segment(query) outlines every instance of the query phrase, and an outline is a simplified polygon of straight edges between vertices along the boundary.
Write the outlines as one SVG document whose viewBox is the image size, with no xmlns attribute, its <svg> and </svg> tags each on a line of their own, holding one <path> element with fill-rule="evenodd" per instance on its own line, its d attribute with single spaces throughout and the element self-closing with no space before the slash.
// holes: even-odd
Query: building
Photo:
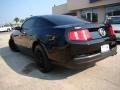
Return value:
<svg viewBox="0 0 120 90">
<path fill-rule="evenodd" d="M 52 9 L 52 13 L 55 14 L 60 14 L 71 15 L 79 17 L 77 18 L 82 18 L 89 21 L 99 23 L 103 23 L 107 15 L 108 16 L 120 15 L 120 0 L 67 0 L 67 3 L 62 5 L 56 6 L 55 5 Z"/>
</svg>

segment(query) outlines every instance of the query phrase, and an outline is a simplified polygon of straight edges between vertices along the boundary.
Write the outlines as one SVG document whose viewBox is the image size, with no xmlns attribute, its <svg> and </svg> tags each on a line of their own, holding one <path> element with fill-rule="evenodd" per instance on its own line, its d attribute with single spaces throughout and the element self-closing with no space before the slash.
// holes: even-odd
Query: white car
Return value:
<svg viewBox="0 0 120 90">
<path fill-rule="evenodd" d="M 105 23 L 110 24 L 111 24 L 112 27 L 116 34 L 117 41 L 120 41 L 120 16 L 109 16 L 109 18 L 108 16 L 105 22 Z"/>
<path fill-rule="evenodd" d="M 6 31 L 11 31 L 13 29 L 9 26 L 1 26 L 0 29 L 1 32 Z"/>
</svg>

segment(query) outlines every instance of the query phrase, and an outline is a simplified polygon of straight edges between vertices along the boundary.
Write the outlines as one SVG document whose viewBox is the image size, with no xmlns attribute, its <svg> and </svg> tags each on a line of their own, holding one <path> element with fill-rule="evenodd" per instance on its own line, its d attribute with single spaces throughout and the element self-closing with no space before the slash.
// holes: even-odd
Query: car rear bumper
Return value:
<svg viewBox="0 0 120 90">
<path fill-rule="evenodd" d="M 83 57 L 79 56 L 72 59 L 74 60 L 68 62 L 68 63 L 65 64 L 65 67 L 72 68 L 80 68 L 80 66 L 90 63 L 94 63 L 107 57 L 112 56 L 117 54 L 117 47 L 112 48 L 110 51 L 103 53 L 99 53 L 88 56 Z"/>
</svg>

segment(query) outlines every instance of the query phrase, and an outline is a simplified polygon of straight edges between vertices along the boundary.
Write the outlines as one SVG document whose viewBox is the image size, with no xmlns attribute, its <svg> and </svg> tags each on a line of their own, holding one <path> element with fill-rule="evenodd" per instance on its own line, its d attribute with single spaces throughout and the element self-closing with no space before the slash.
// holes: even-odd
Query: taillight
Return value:
<svg viewBox="0 0 120 90">
<path fill-rule="evenodd" d="M 115 31 L 113 29 L 111 25 L 109 28 L 109 32 L 111 36 L 114 36 L 115 35 Z"/>
<path fill-rule="evenodd" d="M 91 39 L 91 37 L 90 33 L 87 29 L 83 29 L 81 30 L 75 30 L 68 32 L 68 36 L 69 40 L 74 41 L 87 41 Z"/>
</svg>

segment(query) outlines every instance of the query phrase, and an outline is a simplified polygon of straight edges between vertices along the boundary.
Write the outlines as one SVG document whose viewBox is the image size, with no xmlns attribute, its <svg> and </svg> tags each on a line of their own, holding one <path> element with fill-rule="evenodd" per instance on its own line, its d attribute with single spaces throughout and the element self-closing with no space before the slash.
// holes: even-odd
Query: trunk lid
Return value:
<svg viewBox="0 0 120 90">
<path fill-rule="evenodd" d="M 86 29 L 90 32 L 91 38 L 91 40 L 99 39 L 109 37 L 109 28 L 103 24 L 95 24 L 89 23 L 85 23 L 85 24 L 71 25 L 70 31 L 71 30 L 77 30 Z M 66 28 L 70 27 L 70 25 L 65 27 L 68 27 Z"/>
<path fill-rule="evenodd" d="M 112 28 L 109 27 L 111 26 L 107 26 L 103 24 L 95 24 L 87 23 L 89 24 L 75 25 L 71 26 L 73 27 L 68 28 L 68 30 L 66 34 L 64 35 L 67 35 L 68 40 L 67 41 L 70 46 L 70 50 L 72 54 L 70 55 L 73 57 L 84 56 L 82 57 L 92 55 L 99 53 L 102 53 L 110 51 L 112 48 L 116 46 L 116 44 L 115 39 L 116 39 L 114 35 L 110 34 L 113 33 L 109 31 L 111 30 L 112 32 Z M 86 37 L 87 35 L 87 39 L 83 41 L 79 40 L 70 40 L 69 36 L 69 32 L 78 31 L 82 31 L 83 29 L 83 31 L 87 30 L 89 31 L 89 33 L 86 31 L 87 32 Z M 91 37 L 91 39 L 89 39 L 89 35 L 90 33 Z M 79 35 L 79 32 L 78 33 Z"/>
</svg>

